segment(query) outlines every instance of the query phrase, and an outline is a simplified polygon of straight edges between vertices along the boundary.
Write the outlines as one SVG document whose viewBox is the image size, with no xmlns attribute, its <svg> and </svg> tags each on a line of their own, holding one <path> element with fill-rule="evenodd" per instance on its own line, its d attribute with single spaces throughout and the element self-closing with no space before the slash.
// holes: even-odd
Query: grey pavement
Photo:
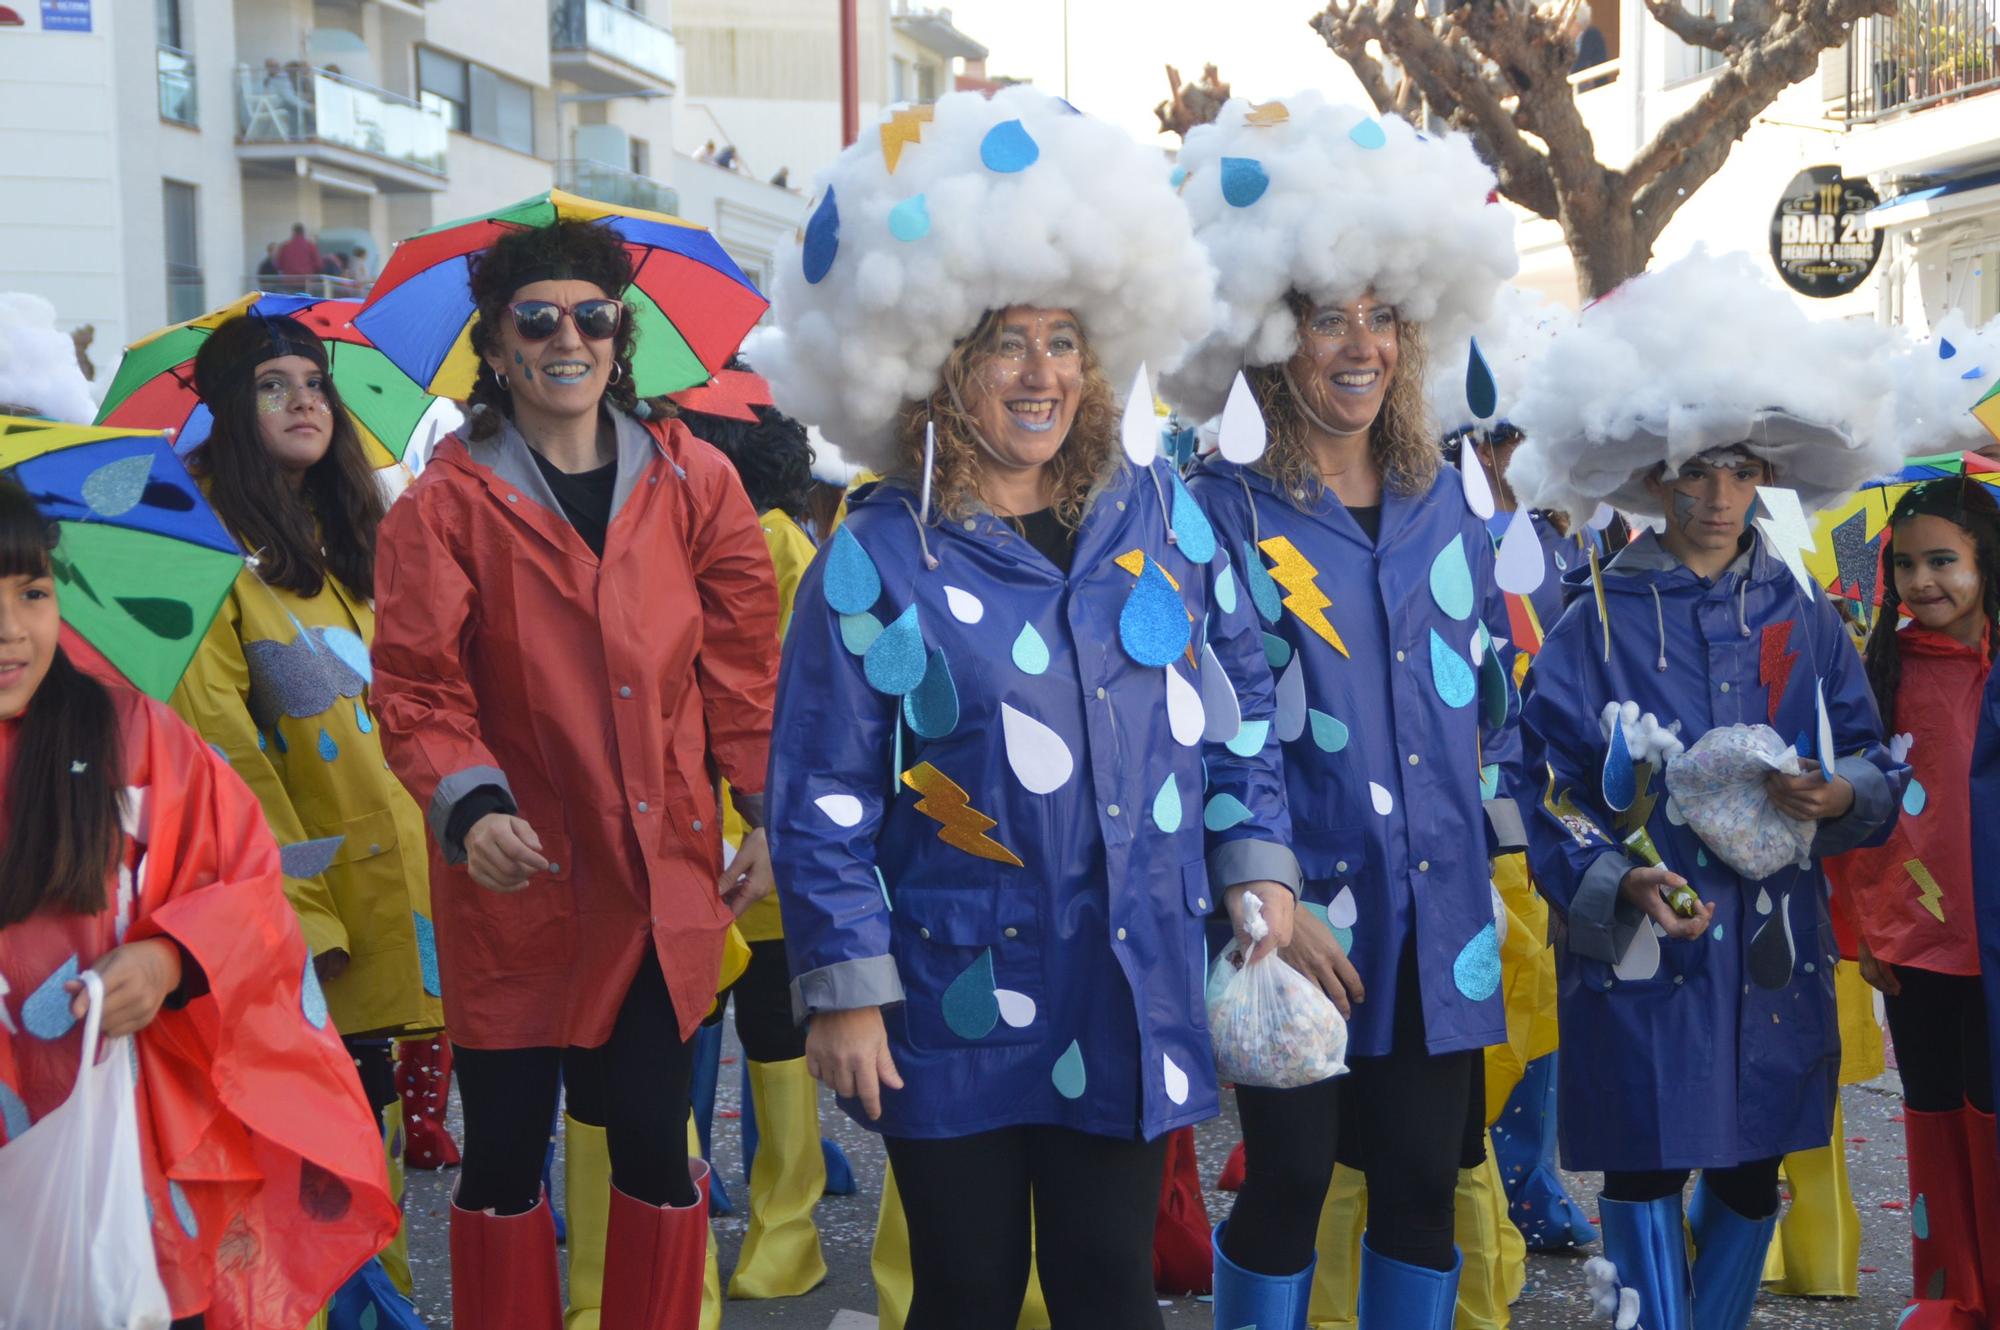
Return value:
<svg viewBox="0 0 2000 1330">
<path fill-rule="evenodd" d="M 1893 1075 L 1843 1091 L 1853 1189 L 1864 1227 L 1859 1296 L 1856 1300 L 1809 1300 L 1760 1295 L 1752 1330 L 1887 1330 L 1895 1324 L 1909 1294 L 1908 1231 L 1900 1108 Z M 722 1327 L 785 1327 L 789 1330 L 875 1330 L 875 1298 L 868 1265 L 884 1158 L 878 1139 L 852 1123 L 823 1097 L 823 1128 L 846 1149 L 860 1187 L 854 1196 L 825 1198 L 816 1211 L 830 1278 L 804 1297 L 766 1302 L 726 1302 Z M 450 1326 L 447 1208 L 454 1172 L 411 1173 L 407 1201 L 417 1306 L 436 1330 Z M 1530 1256 L 1527 1287 L 1511 1310 L 1516 1330 L 1562 1330 L 1599 1323 L 1589 1313 L 1581 1267 L 1593 1248 L 1573 1256 Z M 723 1068 L 716 1127 L 716 1165 L 739 1209 L 712 1222 L 725 1282 L 745 1233 L 744 1188 L 736 1119 L 720 1116 L 740 1109 L 740 1066 L 733 1060 Z M 1232 1197 L 1212 1189 L 1226 1156 L 1238 1138 L 1231 1095 L 1224 1092 L 1225 1115 L 1197 1129 L 1197 1150 L 1211 1218 L 1225 1217 Z M 1172 1330 L 1212 1327 L 1209 1304 L 1195 1298 L 1162 1301 L 1164 1322 Z M 1595 1178 L 1570 1177 L 1572 1192 L 1594 1213 Z M 732 1032 L 723 1056 L 741 1057 Z M 455 1098 L 450 1126 L 457 1131 Z"/>
</svg>

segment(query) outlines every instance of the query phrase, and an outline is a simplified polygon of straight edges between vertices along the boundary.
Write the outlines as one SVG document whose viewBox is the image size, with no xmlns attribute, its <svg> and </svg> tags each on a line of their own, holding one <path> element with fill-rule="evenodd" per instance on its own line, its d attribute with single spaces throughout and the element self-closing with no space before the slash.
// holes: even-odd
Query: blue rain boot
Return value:
<svg viewBox="0 0 2000 1330">
<path fill-rule="evenodd" d="M 703 1159 L 713 1160 L 712 1124 L 718 1081 L 723 1034 L 721 1022 L 699 1026 L 694 1038 L 691 1095 L 698 1140 Z M 719 1172 L 710 1168 L 710 1213 L 716 1215 L 732 1214 L 733 1208 Z"/>
<path fill-rule="evenodd" d="M 1638 1324 L 1646 1330 L 1690 1330 L 1694 1326 L 1681 1198 L 1678 1194 L 1648 1202 L 1624 1202 L 1600 1197 L 1598 1204 L 1604 1257 L 1615 1266 L 1619 1285 L 1636 1291 L 1641 1299 Z"/>
<path fill-rule="evenodd" d="M 1213 1230 L 1211 1243 L 1214 1263 L 1213 1294 L 1214 1324 L 1217 1330 L 1304 1330 L 1316 1259 L 1299 1272 L 1288 1276 L 1257 1275 L 1236 1265 L 1222 1253 L 1222 1236 L 1227 1226 L 1226 1221 Z"/>
<path fill-rule="evenodd" d="M 563 1212 L 556 1207 L 554 1199 L 558 1193 L 552 1182 L 552 1170 L 556 1147 L 556 1130 L 561 1124 L 563 1116 L 559 1082 L 558 1109 L 552 1122 L 541 1177 L 543 1193 L 548 1197 L 558 1245 L 567 1245 L 567 1224 Z"/>
<path fill-rule="evenodd" d="M 1522 1078 L 1491 1128 L 1492 1149 L 1509 1202 L 1508 1215 L 1520 1231 L 1530 1252 L 1566 1251 L 1596 1241 L 1597 1235 L 1585 1212 L 1570 1195 L 1556 1166 L 1556 1052 L 1528 1063 Z"/>
<path fill-rule="evenodd" d="M 1710 1191 L 1705 1178 L 1697 1183 L 1688 1207 L 1688 1219 L 1696 1253 L 1692 1268 L 1694 1330 L 1745 1330 L 1761 1283 L 1764 1262 L 1777 1221 L 1776 1213 L 1759 1220 L 1750 1220 L 1733 1211 Z"/>
<path fill-rule="evenodd" d="M 370 1259 L 336 1291 L 327 1308 L 327 1330 L 429 1330 L 409 1300 L 394 1286 L 379 1259 Z"/>
<path fill-rule="evenodd" d="M 1360 1330 L 1452 1330 L 1462 1257 L 1454 1248 L 1454 1266 L 1446 1272 L 1405 1264 L 1379 1255 L 1369 1244 L 1364 1231 L 1359 1283 L 1357 1324 Z"/>
<path fill-rule="evenodd" d="M 858 1187 L 851 1166 L 841 1146 L 830 1138 L 823 1137 L 821 1143 L 827 1178 L 824 1194 L 832 1196 L 846 1196 L 856 1194 Z"/>
</svg>

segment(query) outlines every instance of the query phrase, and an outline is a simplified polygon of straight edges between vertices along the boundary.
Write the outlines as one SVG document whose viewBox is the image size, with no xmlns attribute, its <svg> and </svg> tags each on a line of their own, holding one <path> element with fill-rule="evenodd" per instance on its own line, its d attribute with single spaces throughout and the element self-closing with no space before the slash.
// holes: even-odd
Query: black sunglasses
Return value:
<svg viewBox="0 0 2000 1330">
<path fill-rule="evenodd" d="M 580 335 L 588 339 L 601 341 L 611 338 L 618 328 L 625 308 L 620 301 L 606 298 L 592 298 L 567 306 L 544 300 L 530 300 L 515 302 L 507 306 L 519 336 L 528 341 L 543 341 L 555 335 L 565 314 L 571 317 Z"/>
</svg>

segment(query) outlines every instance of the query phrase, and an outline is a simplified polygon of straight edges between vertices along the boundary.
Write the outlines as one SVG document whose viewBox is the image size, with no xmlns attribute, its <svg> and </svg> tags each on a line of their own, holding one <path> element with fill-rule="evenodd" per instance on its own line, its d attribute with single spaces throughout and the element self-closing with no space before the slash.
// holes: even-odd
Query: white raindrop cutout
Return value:
<svg viewBox="0 0 2000 1330">
<path fill-rule="evenodd" d="M 1005 744 L 1010 767 L 1025 788 L 1036 794 L 1052 793 L 1068 782 L 1074 772 L 1074 759 L 1061 737 L 1047 725 L 1004 702 L 1001 708 Z"/>
<path fill-rule="evenodd" d="M 983 617 L 985 610 L 983 603 L 976 595 L 954 586 L 946 585 L 944 589 L 948 609 L 954 618 L 966 624 L 978 624 Z"/>
<path fill-rule="evenodd" d="M 857 825 L 861 819 L 863 809 L 860 800 L 853 795 L 836 793 L 817 797 L 813 802 L 825 815 L 837 825 L 845 828 Z"/>
<path fill-rule="evenodd" d="M 1205 722 L 1203 738 L 1207 741 L 1225 743 L 1236 736 L 1242 727 L 1240 703 L 1234 687 L 1211 646 L 1204 643 L 1202 650 L 1200 677 Z"/>
<path fill-rule="evenodd" d="M 1390 792 L 1381 784 L 1371 781 L 1369 785 L 1372 806 L 1377 814 L 1386 817 L 1394 811 L 1394 799 Z"/>
<path fill-rule="evenodd" d="M 1201 740 L 1205 725 L 1205 716 L 1200 695 L 1170 663 L 1165 667 L 1166 679 L 1166 698 L 1169 727 L 1175 742 L 1183 746 L 1193 746 Z"/>
<path fill-rule="evenodd" d="M 1302 653 L 1294 653 L 1290 662 L 1281 673 L 1276 684 L 1274 730 L 1281 743 L 1295 741 L 1304 730 L 1307 718 L 1306 696 L 1301 663 Z"/>
<path fill-rule="evenodd" d="M 1001 1019 L 1012 1028 L 1025 1028 L 1033 1023 L 1037 1009 L 1033 998 L 1017 991 L 997 988 L 993 991 Z"/>
<path fill-rule="evenodd" d="M 1162 1053 L 1163 1073 L 1166 1095 L 1176 1105 L 1184 1105 L 1189 1095 L 1189 1081 L 1187 1075 L 1174 1061 L 1169 1055 Z"/>
<path fill-rule="evenodd" d="M 1253 463 L 1263 457 L 1267 444 L 1267 423 L 1243 374 L 1239 372 L 1236 376 L 1221 414 L 1217 446 L 1224 459 L 1242 465 Z"/>
</svg>

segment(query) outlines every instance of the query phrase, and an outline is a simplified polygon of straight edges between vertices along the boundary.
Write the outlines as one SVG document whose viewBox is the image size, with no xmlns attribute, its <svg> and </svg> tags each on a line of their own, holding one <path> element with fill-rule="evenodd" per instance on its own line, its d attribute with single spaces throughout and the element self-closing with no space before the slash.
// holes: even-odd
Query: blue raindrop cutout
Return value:
<svg viewBox="0 0 2000 1330">
<path fill-rule="evenodd" d="M 1014 664 L 1023 672 L 1030 675 L 1041 675 L 1049 668 L 1050 654 L 1046 643 L 1033 625 L 1024 623 L 1012 646 L 1011 653 Z"/>
<path fill-rule="evenodd" d="M 360 731 L 365 734 L 373 731 L 373 723 L 364 703 L 357 701 L 354 705 L 356 724 Z"/>
<path fill-rule="evenodd" d="M 310 955 L 307 955 L 301 981 L 301 1010 L 306 1020 L 317 1029 L 326 1029 L 329 1016 L 326 1000 Z"/>
<path fill-rule="evenodd" d="M 816 284 L 825 278 L 833 264 L 838 250 L 840 218 L 834 188 L 829 186 L 824 197 L 805 227 L 801 259 L 803 273 L 809 283 Z"/>
<path fill-rule="evenodd" d="M 1911 1225 L 1913 1236 L 1920 1241 L 1930 1239 L 1930 1227 L 1926 1196 L 1920 1192 L 1914 1199 L 1911 1209 Z"/>
<path fill-rule="evenodd" d="M 1505 723 L 1510 694 L 1510 683 L 1505 666 L 1489 638 L 1479 669 L 1479 688 L 1482 707 L 1482 718 L 1487 727 L 1496 729 Z"/>
<path fill-rule="evenodd" d="M 1462 535 L 1456 535 L 1433 559 L 1429 572 L 1429 587 L 1439 609 L 1455 620 L 1463 621 L 1470 617 L 1474 603 L 1473 584 Z"/>
<path fill-rule="evenodd" d="M 23 1100 L 7 1085 L 0 1083 L 0 1132 L 4 1132 L 7 1142 L 19 1138 L 31 1125 L 29 1112 Z"/>
<path fill-rule="evenodd" d="M 1226 202 L 1235 207 L 1242 208 L 1251 206 L 1263 196 L 1269 185 L 1269 177 L 1262 164 L 1255 159 L 1242 157 L 1223 157 L 1220 162 L 1220 187 Z"/>
<path fill-rule="evenodd" d="M 1183 820 L 1183 806 L 1176 777 L 1170 773 L 1154 798 L 1152 806 L 1152 816 L 1156 827 L 1161 831 L 1170 834 L 1179 830 Z"/>
<path fill-rule="evenodd" d="M 1209 799 L 1204 810 L 1203 821 L 1207 830 L 1217 832 L 1227 830 L 1250 819 L 1252 812 L 1238 799 L 1229 793 L 1219 793 Z"/>
<path fill-rule="evenodd" d="M 283 735 L 280 727 L 274 723 L 271 733 L 271 739 L 278 752 L 282 754 L 289 752 L 289 746 Z"/>
<path fill-rule="evenodd" d="M 1938 346 L 1938 356 L 1940 360 L 1947 360 L 1953 358 L 1957 353 L 1957 347 L 1948 339 L 1940 338 Z"/>
<path fill-rule="evenodd" d="M 1501 964 L 1495 923 L 1489 921 L 1463 948 L 1453 963 L 1453 977 L 1455 985 L 1466 998 L 1475 1002 L 1483 1002 L 1497 993 L 1501 977 Z"/>
<path fill-rule="evenodd" d="M 424 991 L 434 997 L 441 997 L 441 983 L 434 925 L 428 917 L 413 909 L 412 914 L 413 928 L 419 955 L 421 980 Z"/>
<path fill-rule="evenodd" d="M 1373 118 L 1364 118 L 1351 128 L 1348 134 L 1350 141 L 1362 148 L 1370 150 L 1379 150 L 1387 145 L 1387 134 L 1379 121 Z"/>
<path fill-rule="evenodd" d="M 928 661 L 920 627 L 917 605 L 913 602 L 884 629 L 864 655 L 864 672 L 869 684 L 879 692 L 896 696 L 907 694 L 921 682 L 927 669 Z"/>
<path fill-rule="evenodd" d="M 1465 384 L 1465 391 L 1467 406 L 1475 418 L 1482 421 L 1490 419 L 1497 411 L 1497 388 L 1490 368 L 1476 339 L 1471 338 Z"/>
<path fill-rule="evenodd" d="M 1698 848 L 1696 857 L 1697 867 L 1705 867 L 1708 865 L 1708 859 L 1705 848 Z M 1717 925 L 1718 932 L 1721 925 Z"/>
<path fill-rule="evenodd" d="M 1282 594 L 1254 545 L 1246 540 L 1243 545 L 1247 579 L 1253 602 L 1262 618 L 1269 624 L 1276 625 L 1282 613 Z"/>
<path fill-rule="evenodd" d="M 346 629 L 331 627 L 319 630 L 320 640 L 332 654 L 365 682 L 373 682 L 372 660 L 367 644 L 358 634 Z"/>
<path fill-rule="evenodd" d="M 1622 724 L 1613 724 L 1603 764 L 1601 782 L 1602 795 L 1607 806 L 1617 812 L 1623 812 L 1631 808 L 1637 796 L 1635 768 L 1624 736 Z"/>
<path fill-rule="evenodd" d="M 318 735 L 317 746 L 318 755 L 325 761 L 332 762 L 339 757 L 339 749 L 337 744 L 325 729 L 321 728 Z"/>
<path fill-rule="evenodd" d="M 80 978 L 79 958 L 73 953 L 24 1000 L 20 1010 L 22 1027 L 30 1034 L 42 1040 L 54 1040 L 63 1036 L 77 1022 L 70 1009 L 75 995 L 65 991 L 64 985 Z"/>
<path fill-rule="evenodd" d="M 1980 366 L 1975 366 L 1961 375 L 1961 379 L 1965 381 L 1975 381 L 1984 377 L 1984 369 Z"/>
<path fill-rule="evenodd" d="M 928 212 L 926 195 L 919 193 L 894 205 L 888 213 L 888 228 L 896 240 L 913 243 L 930 233 L 931 219 Z"/>
<path fill-rule="evenodd" d="M 1208 564 L 1216 555 L 1217 545 L 1212 527 L 1203 511 L 1189 493 L 1177 474 L 1172 480 L 1173 491 L 1171 521 L 1180 553 L 1197 564 Z"/>
<path fill-rule="evenodd" d="M 1188 173 L 1185 167 L 1177 165 L 1170 171 L 1169 180 L 1170 186 L 1178 190 L 1187 178 Z"/>
<path fill-rule="evenodd" d="M 1021 172 L 1039 159 L 1039 147 L 1019 119 L 1012 119 L 996 125 L 986 133 L 981 143 L 980 154 L 982 164 L 991 171 L 1003 174 Z"/>
<path fill-rule="evenodd" d="M 1499 790 L 1500 768 L 1497 764 L 1485 764 L 1480 767 L 1480 788 L 1482 801 L 1497 798 Z"/>
<path fill-rule="evenodd" d="M 927 666 L 921 682 L 904 697 L 904 715 L 911 729 L 922 738 L 933 740 L 944 737 L 956 728 L 960 715 L 960 705 L 945 653 L 934 648 L 929 654 Z"/>
<path fill-rule="evenodd" d="M 1121 641 L 1127 653 L 1136 663 L 1149 668 L 1163 667 L 1180 657 L 1189 645 L 1191 632 L 1185 604 L 1155 563 L 1148 560 L 1120 612 L 1119 627 Z"/>
<path fill-rule="evenodd" d="M 947 986 L 941 997 L 941 1008 L 946 1025 L 953 1033 L 966 1040 L 978 1040 L 990 1033 L 999 1020 L 999 1007 L 995 993 L 993 958 L 991 948 L 981 951 L 979 958 Z"/>
<path fill-rule="evenodd" d="M 1927 805 L 1927 792 L 1922 784 L 1913 777 L 1905 790 L 1902 801 L 1902 809 L 1905 814 L 1912 817 L 1920 815 Z"/>
<path fill-rule="evenodd" d="M 1086 1069 L 1078 1040 L 1073 1040 L 1054 1066 L 1051 1075 L 1052 1082 L 1057 1090 L 1064 1098 L 1072 1100 L 1080 1099 L 1084 1095 L 1087 1085 Z"/>
<path fill-rule="evenodd" d="M 1430 632 L 1430 653 L 1434 686 L 1440 698 L 1448 707 L 1461 708 L 1470 704 L 1476 695 L 1477 679 L 1471 667 L 1433 628 Z"/>
<path fill-rule="evenodd" d="M 1236 734 L 1224 743 L 1227 749 L 1238 756 L 1249 757 L 1261 751 L 1267 742 L 1271 724 L 1269 720 L 1262 719 L 1250 720 L 1242 720 Z"/>
<path fill-rule="evenodd" d="M 1268 632 L 1263 634 L 1263 645 L 1268 665 L 1274 670 L 1282 669 L 1290 660 L 1292 653 L 1291 645 L 1282 637 Z"/>
<path fill-rule="evenodd" d="M 1323 751 L 1330 753 L 1340 752 L 1347 746 L 1350 736 L 1348 727 L 1336 717 L 1317 709 L 1308 708 L 1308 715 L 1314 743 Z"/>
<path fill-rule="evenodd" d="M 883 630 L 883 625 L 871 612 L 839 616 L 839 628 L 843 645 L 847 651 L 856 656 L 864 655 Z"/>
<path fill-rule="evenodd" d="M 180 1184 L 169 1178 L 168 1185 L 170 1205 L 178 1225 L 186 1236 L 191 1239 L 198 1237 L 199 1225 L 191 1204 Z"/>
<path fill-rule="evenodd" d="M 829 605 L 839 615 L 854 615 L 870 611 L 881 593 L 880 577 L 872 558 L 844 524 L 835 530 L 823 574 L 822 589 Z"/>
<path fill-rule="evenodd" d="M 1236 581 L 1231 564 L 1226 559 L 1214 582 L 1214 594 L 1218 607 L 1226 614 L 1234 614 L 1238 603 L 1238 594 Z"/>
</svg>

